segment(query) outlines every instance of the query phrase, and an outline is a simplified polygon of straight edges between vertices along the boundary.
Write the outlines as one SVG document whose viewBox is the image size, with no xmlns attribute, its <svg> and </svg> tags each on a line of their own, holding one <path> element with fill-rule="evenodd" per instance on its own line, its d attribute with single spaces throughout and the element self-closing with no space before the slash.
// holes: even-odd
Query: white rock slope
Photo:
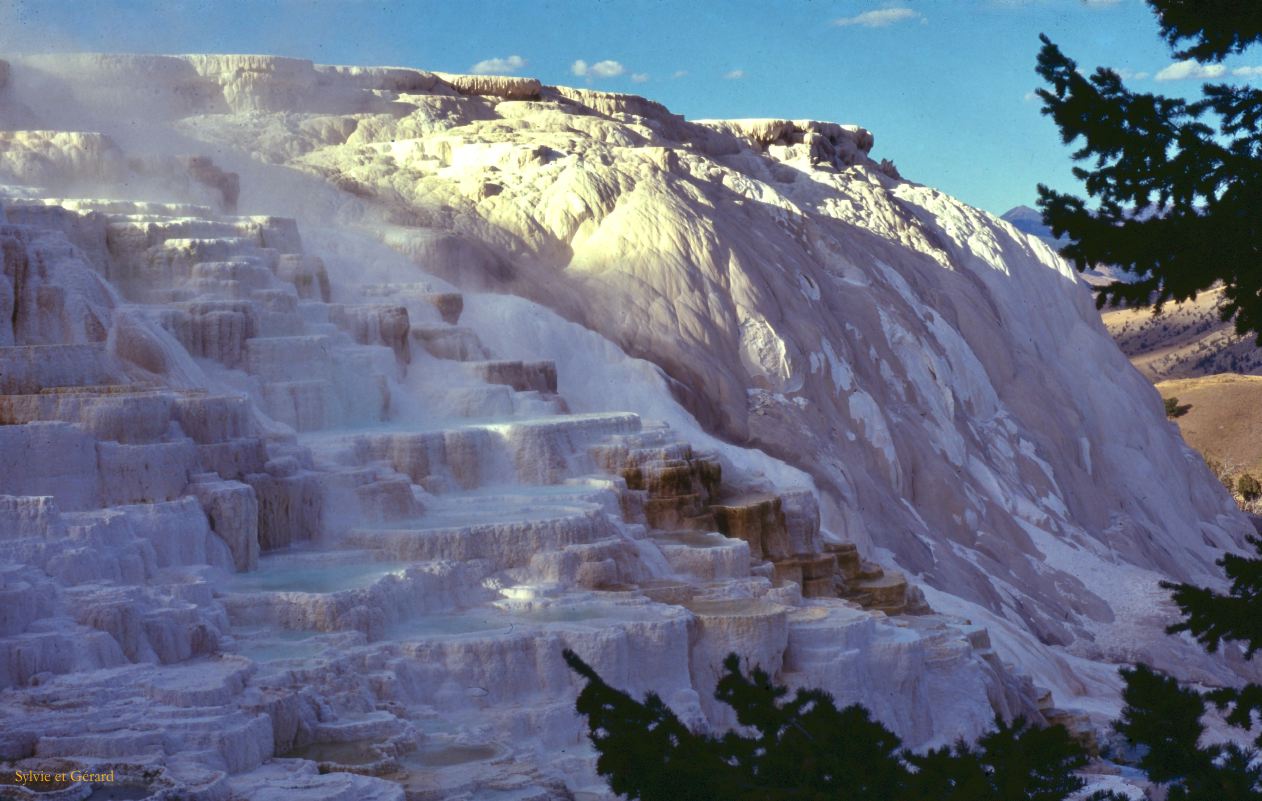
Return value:
<svg viewBox="0 0 1262 801">
<path fill-rule="evenodd" d="M 1058 705 L 1104 714 L 1114 705 L 1110 662 L 1145 658 L 1213 683 L 1233 678 L 1163 635 L 1158 578 L 1205 578 L 1219 550 L 1237 546 L 1248 525 L 1163 415 L 1158 397 L 1110 342 L 1075 275 L 1044 244 L 870 160 L 872 134 L 851 125 L 778 119 L 690 122 L 643 98 L 540 85 L 536 80 L 328 66 L 262 56 L 53 56 L 15 59 L 0 86 L 0 423 L 0 732 L 0 761 L 117 764 L 155 791 L 172 785 L 198 797 L 530 798 L 602 792 L 571 705 L 575 686 L 559 659 L 568 644 L 617 685 L 658 692 L 694 722 L 731 723 L 710 698 L 717 663 L 734 648 L 791 682 L 820 686 L 870 707 L 915 746 L 978 732 L 995 713 L 1059 716 L 1029 678 L 1053 690 Z M 925 611 L 919 591 L 859 555 L 911 573 L 937 611 L 966 616 L 984 628 Z"/>
</svg>

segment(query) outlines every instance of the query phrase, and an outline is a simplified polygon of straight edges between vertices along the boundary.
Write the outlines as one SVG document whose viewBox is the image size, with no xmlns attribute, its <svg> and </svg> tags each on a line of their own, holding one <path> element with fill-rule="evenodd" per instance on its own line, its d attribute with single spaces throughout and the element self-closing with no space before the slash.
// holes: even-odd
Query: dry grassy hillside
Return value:
<svg viewBox="0 0 1262 801">
<path fill-rule="evenodd" d="M 1176 419 L 1184 438 L 1210 461 L 1219 462 L 1230 476 L 1245 472 L 1262 475 L 1262 376 L 1220 374 L 1203 377 L 1163 381 L 1156 385 L 1163 398 L 1177 397 L 1179 405 L 1189 405 L 1187 412 Z"/>
<path fill-rule="evenodd" d="M 1232 324 L 1222 322 L 1219 313 L 1222 297 L 1221 289 L 1216 288 L 1202 294 L 1194 301 L 1167 305 L 1158 316 L 1149 309 L 1118 308 L 1104 311 L 1102 316 L 1106 326 L 1123 351 L 1143 374 L 1155 382 L 1171 379 L 1193 378 L 1223 373 L 1262 374 L 1262 351 L 1251 337 L 1236 336 Z"/>
<path fill-rule="evenodd" d="M 1262 476 L 1262 374 L 1262 351 L 1253 338 L 1236 335 L 1232 323 L 1220 320 L 1222 292 L 1218 287 L 1189 302 L 1169 305 L 1155 316 L 1150 309 L 1121 308 L 1103 311 L 1103 321 L 1125 354 L 1146 377 L 1153 381 L 1164 399 L 1177 398 L 1178 404 L 1189 408 L 1175 419 L 1186 441 L 1205 457 L 1211 468 L 1231 490 L 1246 511 L 1255 512 L 1262 508 L 1262 500 L 1244 501 L 1235 490 L 1242 474 Z"/>
</svg>

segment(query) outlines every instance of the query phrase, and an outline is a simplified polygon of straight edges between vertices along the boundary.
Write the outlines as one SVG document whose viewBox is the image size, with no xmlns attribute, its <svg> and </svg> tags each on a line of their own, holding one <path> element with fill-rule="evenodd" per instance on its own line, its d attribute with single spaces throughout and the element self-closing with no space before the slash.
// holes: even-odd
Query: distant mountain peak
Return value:
<svg viewBox="0 0 1262 801">
<path fill-rule="evenodd" d="M 1041 213 L 1037 210 L 1029 206 L 1023 204 L 1014 207 L 1010 209 L 1001 216 L 1001 219 L 1008 221 L 1031 218 L 1037 218 L 1041 220 Z"/>
<path fill-rule="evenodd" d="M 1063 243 L 1058 241 L 1052 234 L 1051 230 L 1043 223 L 1041 211 L 1025 205 L 1018 205 L 1001 215 L 1001 219 L 1008 222 L 1021 231 L 1039 238 L 1054 246 L 1058 246 Z"/>
</svg>

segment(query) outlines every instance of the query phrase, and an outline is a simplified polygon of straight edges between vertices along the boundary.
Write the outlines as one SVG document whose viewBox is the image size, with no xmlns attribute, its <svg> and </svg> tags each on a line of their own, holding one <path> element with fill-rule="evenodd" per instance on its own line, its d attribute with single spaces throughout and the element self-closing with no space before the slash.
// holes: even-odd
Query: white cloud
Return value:
<svg viewBox="0 0 1262 801">
<path fill-rule="evenodd" d="M 1187 59 L 1170 65 L 1157 72 L 1154 77 L 1158 81 L 1170 81 L 1190 79 L 1212 79 L 1222 77 L 1227 69 L 1221 65 L 1203 65 L 1192 59 Z"/>
<path fill-rule="evenodd" d="M 884 27 L 900 22 L 918 19 L 925 23 L 925 18 L 919 13 L 909 8 L 903 7 L 893 7 L 889 8 L 877 9 L 864 12 L 851 17 L 845 17 L 832 20 L 831 25 L 844 27 L 856 25 L 871 28 Z"/>
<path fill-rule="evenodd" d="M 1039 96 L 1033 91 L 1027 91 L 1023 96 L 1023 100 L 1026 102 L 1031 102 L 1039 99 Z"/>
<path fill-rule="evenodd" d="M 1113 69 L 1123 80 L 1143 80 L 1150 77 L 1150 73 L 1143 71 L 1133 71 L 1125 67 Z"/>
<path fill-rule="evenodd" d="M 647 73 L 635 73 L 630 76 L 631 81 L 637 83 L 643 83 L 648 81 L 650 77 Z"/>
<path fill-rule="evenodd" d="M 591 64 L 581 59 L 575 61 L 570 69 L 575 76 L 586 77 L 609 78 L 621 75 L 627 70 L 622 64 L 614 60 L 604 60 Z"/>
<path fill-rule="evenodd" d="M 625 69 L 623 65 L 616 61 L 610 60 L 604 60 L 592 65 L 591 72 L 598 77 L 615 77 L 624 73 Z"/>
<path fill-rule="evenodd" d="M 744 71 L 740 69 L 734 69 L 724 74 L 724 79 L 734 80 L 741 79 L 745 77 Z"/>
<path fill-rule="evenodd" d="M 1247 66 L 1243 67 L 1239 67 L 1232 70 L 1232 75 L 1239 77 L 1257 77 L 1262 76 L 1262 66 Z"/>
<path fill-rule="evenodd" d="M 673 73 L 672 78 L 678 79 L 688 76 L 688 70 L 678 70 Z"/>
<path fill-rule="evenodd" d="M 504 58 L 492 58 L 479 61 L 470 68 L 470 72 L 474 74 L 509 74 L 517 72 L 526 66 L 527 61 L 519 55 L 514 54 Z"/>
</svg>

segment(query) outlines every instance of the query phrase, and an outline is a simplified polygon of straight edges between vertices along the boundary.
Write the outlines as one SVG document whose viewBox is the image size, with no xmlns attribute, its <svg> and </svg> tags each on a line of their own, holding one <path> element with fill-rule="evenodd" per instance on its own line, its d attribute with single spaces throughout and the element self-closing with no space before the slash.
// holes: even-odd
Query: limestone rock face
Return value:
<svg viewBox="0 0 1262 801">
<path fill-rule="evenodd" d="M 232 555 L 234 568 L 238 571 L 249 571 L 257 568 L 259 555 L 258 518 L 258 502 L 252 487 L 237 481 L 222 480 L 217 474 L 194 482 L 189 488 L 191 492 L 201 503 L 211 528 L 225 543 Z"/>
<path fill-rule="evenodd" d="M 111 760 L 151 787 L 207 798 L 592 797 L 607 796 L 571 704 L 578 687 L 559 657 L 570 646 L 616 686 L 659 693 L 690 724 L 720 728 L 733 722 L 711 695 L 721 658 L 735 649 L 794 686 L 818 686 L 868 707 L 916 748 L 977 734 L 997 715 L 1039 718 L 1051 704 L 1105 718 L 1116 704 L 1114 663 L 1142 660 L 1212 686 L 1237 680 L 1233 671 L 1166 636 L 1161 578 L 1208 580 L 1220 550 L 1240 546 L 1249 524 L 1165 419 L 1157 396 L 1108 339 L 1077 276 L 1043 244 L 874 160 L 874 135 L 859 126 L 793 119 L 690 121 L 645 98 L 490 76 L 450 76 L 403 68 L 334 67 L 269 56 L 54 55 L 0 61 L 0 543 L 0 758 L 20 765 Z"/>
<path fill-rule="evenodd" d="M 185 198 L 212 205 L 225 211 L 234 211 L 239 190 L 239 179 L 235 174 L 222 170 L 207 156 L 183 157 L 153 155 L 141 158 L 127 158 L 113 139 L 98 132 L 47 130 L 0 130 L 0 169 L 13 181 L 66 191 L 82 190 L 114 183 L 133 183 L 146 187 L 146 191 L 180 194 Z"/>
<path fill-rule="evenodd" d="M 759 448 L 811 474 L 827 527 L 865 545 L 887 549 L 900 566 L 959 600 L 958 612 L 1019 619 L 1033 646 L 1067 646 L 1082 657 L 1162 647 L 1158 627 L 1127 612 L 1131 593 L 1159 598 L 1155 583 L 1162 574 L 1209 579 L 1214 553 L 1237 545 L 1247 530 L 1223 493 L 1162 421 L 1154 393 L 1113 348 L 1074 272 L 1042 244 L 933 190 L 899 179 L 892 166 L 871 159 L 874 136 L 862 127 L 817 121 L 778 119 L 688 122 L 645 98 L 546 86 L 536 101 L 412 97 L 413 111 L 392 121 L 365 118 L 346 143 L 276 158 L 350 192 L 382 219 L 381 240 L 454 283 L 523 294 L 662 368 L 675 395 L 709 432 Z M 247 141 L 263 151 L 280 131 L 204 116 L 181 125 L 222 145 Z M 471 350 L 458 340 L 421 333 L 426 349 L 448 358 L 468 358 Z M 515 360 L 540 355 L 493 331 L 482 339 Z M 1116 553 L 1130 578 L 1125 585 L 1108 580 Z M 1154 497 L 1154 473 L 1184 476 Z M 617 404 L 617 391 L 590 393 L 600 409 Z M 554 340 L 551 356 L 568 358 L 568 344 Z"/>
<path fill-rule="evenodd" d="M 489 96 L 507 99 L 535 99 L 539 97 L 542 87 L 538 79 L 507 76 L 479 75 L 459 75 L 438 73 L 436 74 L 462 94 Z"/>
<path fill-rule="evenodd" d="M 64 237 L 55 235 L 35 236 L 19 227 L 0 224 L 0 257 L 3 261 L 0 273 L 0 311 L 7 312 L 0 316 L 0 346 L 14 344 L 17 340 L 33 345 L 100 343 L 106 339 L 110 311 L 115 303 L 113 294 L 80 254 L 74 252 Z"/>
</svg>

